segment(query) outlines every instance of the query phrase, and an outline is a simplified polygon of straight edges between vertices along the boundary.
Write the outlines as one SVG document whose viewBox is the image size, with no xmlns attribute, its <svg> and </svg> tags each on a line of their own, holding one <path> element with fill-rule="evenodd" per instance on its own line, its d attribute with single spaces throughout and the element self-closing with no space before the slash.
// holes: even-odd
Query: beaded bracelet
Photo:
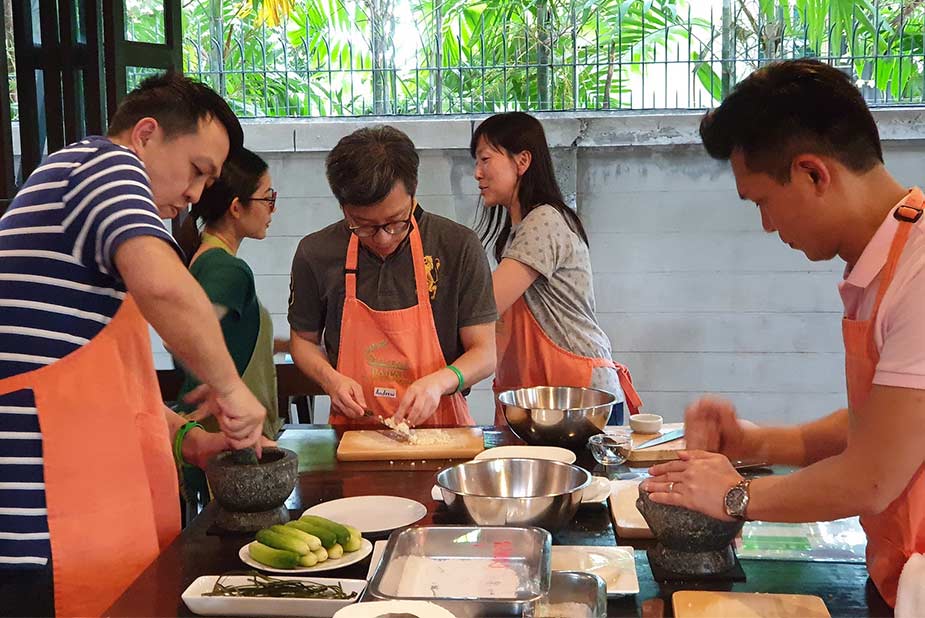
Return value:
<svg viewBox="0 0 925 618">
<path fill-rule="evenodd" d="M 194 421 L 189 421 L 183 425 L 178 429 L 174 439 L 173 450 L 175 461 L 178 467 L 183 466 L 191 467 L 191 465 L 185 462 L 182 455 L 182 444 L 188 432 L 195 428 L 203 428 L 202 425 Z"/>
</svg>

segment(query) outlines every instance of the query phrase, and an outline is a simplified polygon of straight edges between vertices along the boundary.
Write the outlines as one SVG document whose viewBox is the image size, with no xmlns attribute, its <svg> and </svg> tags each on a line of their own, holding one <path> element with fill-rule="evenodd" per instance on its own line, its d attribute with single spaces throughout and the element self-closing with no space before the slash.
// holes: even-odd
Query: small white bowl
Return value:
<svg viewBox="0 0 925 618">
<path fill-rule="evenodd" d="M 660 415 L 654 414 L 638 414 L 629 416 L 629 424 L 633 431 L 637 433 L 652 434 L 658 433 L 662 427 L 663 419 Z"/>
</svg>

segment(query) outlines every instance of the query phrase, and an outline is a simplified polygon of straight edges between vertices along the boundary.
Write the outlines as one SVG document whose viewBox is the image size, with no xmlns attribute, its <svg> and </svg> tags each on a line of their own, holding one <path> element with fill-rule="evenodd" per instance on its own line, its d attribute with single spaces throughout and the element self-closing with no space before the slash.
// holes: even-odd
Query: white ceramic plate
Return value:
<svg viewBox="0 0 925 618">
<path fill-rule="evenodd" d="M 249 550 L 249 543 L 241 547 L 239 551 L 239 557 L 247 565 L 260 570 L 274 573 L 293 574 L 299 574 L 329 571 L 353 564 L 362 560 L 372 552 L 372 543 L 364 538 L 361 543 L 360 549 L 354 552 L 345 552 L 341 558 L 335 559 L 329 559 L 312 567 L 299 567 L 292 569 L 279 569 L 262 564 L 251 557 Z"/>
<path fill-rule="evenodd" d="M 366 602 L 343 608 L 333 618 L 378 618 L 384 616 L 426 616 L 430 618 L 454 618 L 454 614 L 433 602 L 409 600 L 391 600 L 389 601 L 376 601 Z"/>
<path fill-rule="evenodd" d="M 575 453 L 567 449 L 550 446 L 535 446 L 514 445 L 497 447 L 485 450 L 474 457 L 474 460 L 479 460 L 501 458 L 525 458 L 540 459 L 558 461 L 569 464 L 575 463 L 576 457 Z"/>
<path fill-rule="evenodd" d="M 604 477 L 592 476 L 592 483 L 584 491 L 582 497 L 582 503 L 597 503 L 605 501 L 610 496 L 611 490 L 610 480 Z"/>
<path fill-rule="evenodd" d="M 362 534 L 382 533 L 413 524 L 427 515 L 427 508 L 419 502 L 403 497 L 380 495 L 358 496 L 333 500 L 316 505 L 306 510 L 302 515 L 314 515 L 322 517 L 357 528 Z"/>
<path fill-rule="evenodd" d="M 581 571 L 598 575 L 607 583 L 607 596 L 634 594 L 640 592 L 635 566 L 634 551 L 633 547 L 611 546 L 553 546 L 551 565 L 553 571 Z"/>
<path fill-rule="evenodd" d="M 216 581 L 220 576 L 211 575 L 196 578 L 182 594 L 181 598 L 191 611 L 200 615 L 235 616 L 295 616 L 332 617 L 339 609 L 357 602 L 366 586 L 365 580 L 286 577 L 281 579 L 301 581 L 311 581 L 330 585 L 340 583 L 347 593 L 356 592 L 356 597 L 347 600 L 319 599 L 240 597 L 215 597 L 202 595 L 212 590 Z M 222 576 L 223 583 L 230 585 L 248 584 L 250 577 L 241 575 Z"/>
<path fill-rule="evenodd" d="M 374 544 L 367 575 L 367 581 L 371 581 L 379 567 L 387 545 L 387 540 L 377 540 Z"/>
</svg>

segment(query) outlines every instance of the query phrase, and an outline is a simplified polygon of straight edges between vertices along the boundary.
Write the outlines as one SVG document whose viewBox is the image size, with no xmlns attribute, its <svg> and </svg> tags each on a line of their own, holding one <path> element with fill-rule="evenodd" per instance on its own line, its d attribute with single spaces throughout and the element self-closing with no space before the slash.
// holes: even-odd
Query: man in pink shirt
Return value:
<svg viewBox="0 0 925 618">
<path fill-rule="evenodd" d="M 642 486 L 656 502 L 684 506 L 727 521 L 735 518 L 784 522 L 814 522 L 859 515 L 868 538 L 867 559 L 869 574 L 886 602 L 895 606 L 900 572 L 911 554 L 925 552 L 925 320 L 925 226 L 922 191 L 903 187 L 885 170 L 877 127 L 860 93 L 843 73 L 815 60 L 795 60 L 762 67 L 739 85 L 720 107 L 704 116 L 699 132 L 711 157 L 730 161 L 740 197 L 758 205 L 764 229 L 815 261 L 839 257 L 846 262 L 845 280 L 838 285 L 845 307 L 843 326 L 849 407 L 809 423 L 791 427 L 760 427 L 738 418 L 731 402 L 706 396 L 686 409 L 685 424 L 688 449 L 675 461 L 655 466 Z M 796 473 L 744 481 L 728 460 L 747 459 L 802 467 Z"/>
</svg>

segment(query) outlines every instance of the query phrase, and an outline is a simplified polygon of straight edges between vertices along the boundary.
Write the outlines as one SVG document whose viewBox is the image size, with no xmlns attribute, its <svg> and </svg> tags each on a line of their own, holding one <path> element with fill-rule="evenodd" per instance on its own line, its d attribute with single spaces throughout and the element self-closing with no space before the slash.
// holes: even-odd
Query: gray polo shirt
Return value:
<svg viewBox="0 0 925 618">
<path fill-rule="evenodd" d="M 465 352 L 458 332 L 461 327 L 496 322 L 497 313 L 493 295 L 491 273 L 486 254 L 476 234 L 470 229 L 444 217 L 426 212 L 419 206 L 414 212 L 422 238 L 432 310 L 441 348 L 447 364 L 451 364 Z M 344 274 L 346 254 L 351 234 L 342 220 L 302 239 L 293 258 L 288 318 L 291 326 L 296 331 L 323 332 L 323 342 L 332 365 L 336 367 L 345 294 Z M 407 308 L 416 304 L 413 267 L 410 244 L 407 238 L 396 251 L 383 259 L 359 245 L 357 293 L 359 299 L 375 310 L 394 310 Z"/>
<path fill-rule="evenodd" d="M 585 357 L 612 359 L 610 340 L 598 323 L 595 314 L 595 302 L 592 282 L 593 278 L 588 247 L 566 221 L 564 216 L 549 204 L 534 208 L 514 229 L 502 257 L 513 259 L 535 269 L 540 275 L 524 294 L 525 303 L 547 336 L 559 347 Z M 616 372 L 609 368 L 595 368 L 592 372 L 592 387 L 615 393 L 618 403 L 625 400 Z"/>
</svg>

